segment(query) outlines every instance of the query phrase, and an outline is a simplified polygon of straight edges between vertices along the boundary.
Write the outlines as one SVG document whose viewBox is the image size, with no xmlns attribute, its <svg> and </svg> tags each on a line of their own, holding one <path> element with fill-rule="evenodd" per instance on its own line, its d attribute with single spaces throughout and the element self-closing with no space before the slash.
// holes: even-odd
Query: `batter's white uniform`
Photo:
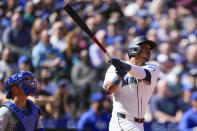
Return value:
<svg viewBox="0 0 197 131">
<path fill-rule="evenodd" d="M 142 119 L 144 118 L 145 110 L 146 112 L 146 107 L 153 92 L 160 72 L 158 66 L 150 64 L 146 64 L 146 65 L 140 67 L 138 66 L 132 65 L 132 69 L 125 76 L 121 81 L 116 91 L 112 94 L 113 102 L 113 106 L 112 117 L 109 126 L 109 130 L 112 131 L 142 131 L 144 130 L 143 125 L 143 123 L 141 123 L 135 122 L 134 118 Z M 103 88 L 106 88 L 105 84 L 108 82 L 113 80 L 117 75 L 115 72 L 115 68 L 114 66 L 110 66 L 106 74 L 103 86 Z M 125 117 L 125 118 L 118 117 L 116 113 L 120 113 L 126 116 Z M 149 81 L 143 80 L 146 76 L 149 76 L 150 83 Z M 147 75 L 146 71 L 150 71 L 149 75 Z"/>
</svg>

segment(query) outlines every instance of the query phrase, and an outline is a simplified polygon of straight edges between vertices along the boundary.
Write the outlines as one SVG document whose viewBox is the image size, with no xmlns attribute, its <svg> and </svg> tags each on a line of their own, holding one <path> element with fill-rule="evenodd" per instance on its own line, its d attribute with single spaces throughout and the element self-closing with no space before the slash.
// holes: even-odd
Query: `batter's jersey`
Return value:
<svg viewBox="0 0 197 131">
<path fill-rule="evenodd" d="M 140 67 L 136 66 L 140 72 L 146 73 L 144 69 L 148 70 L 151 78 L 150 77 L 151 82 L 148 82 L 144 80 L 137 79 L 129 73 L 126 74 L 119 84 L 119 85 L 116 91 L 112 94 L 113 104 L 113 111 L 112 115 L 117 112 L 119 112 L 127 115 L 132 117 L 143 118 L 145 113 L 147 104 L 148 104 L 149 100 L 152 95 L 154 89 L 156 85 L 157 80 L 159 76 L 160 71 L 158 66 L 150 64 L 146 64 L 146 65 Z M 112 81 L 117 74 L 115 72 L 115 68 L 114 66 L 110 66 L 106 73 L 106 74 L 103 86 L 104 90 L 106 88 L 105 84 L 110 81 Z M 137 72 L 134 73 L 136 74 L 134 75 L 139 76 L 139 73 Z M 131 71 L 133 70 L 132 68 Z"/>
<path fill-rule="evenodd" d="M 9 110 L 6 106 L 2 106 L 0 109 L 0 131 L 17 131 L 17 128 L 19 124 L 19 121 L 17 117 L 13 114 L 11 110 Z M 42 129 L 44 128 L 40 119 L 39 118 L 36 129 Z"/>
</svg>

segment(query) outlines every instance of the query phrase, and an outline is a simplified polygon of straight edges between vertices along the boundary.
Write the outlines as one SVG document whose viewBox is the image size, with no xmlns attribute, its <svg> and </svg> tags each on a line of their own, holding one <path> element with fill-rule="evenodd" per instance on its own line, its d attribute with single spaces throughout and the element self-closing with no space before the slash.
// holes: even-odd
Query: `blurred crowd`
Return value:
<svg viewBox="0 0 197 131">
<path fill-rule="evenodd" d="M 102 85 L 105 73 L 109 65 L 105 56 L 98 46 L 88 37 L 62 8 L 64 0 L 0 0 L 0 99 L 0 103 L 5 102 L 5 94 L 4 83 L 11 74 L 20 71 L 32 71 L 37 79 L 39 98 L 34 100 L 37 104 L 41 106 L 44 112 L 44 119 L 70 119 L 74 121 L 80 118 L 80 116 L 90 108 L 92 103 L 91 98 L 92 94 L 96 92 L 101 92 L 105 93 L 102 89 Z M 151 61 L 159 65 L 162 72 L 155 91 L 148 108 L 145 118 L 147 122 L 155 121 L 162 122 L 173 122 L 178 123 L 182 119 L 182 115 L 191 107 L 191 93 L 197 89 L 197 0 L 66 0 L 84 21 L 97 38 L 108 51 L 110 55 L 124 60 L 128 60 L 126 49 L 129 42 L 136 36 L 143 35 L 157 43 L 157 47 L 152 54 Z M 111 95 L 105 95 L 104 107 L 109 114 L 111 111 Z M 70 122 L 70 127 L 75 127 L 74 122 Z"/>
</svg>

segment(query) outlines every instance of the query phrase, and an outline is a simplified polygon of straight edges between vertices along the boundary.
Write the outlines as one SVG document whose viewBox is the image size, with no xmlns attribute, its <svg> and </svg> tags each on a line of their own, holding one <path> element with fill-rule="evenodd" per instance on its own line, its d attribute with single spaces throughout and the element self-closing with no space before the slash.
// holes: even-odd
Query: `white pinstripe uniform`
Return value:
<svg viewBox="0 0 197 131">
<path fill-rule="evenodd" d="M 112 117 L 110 122 L 109 129 L 111 131 L 139 131 L 143 131 L 143 123 L 139 123 L 134 120 L 136 118 L 140 119 L 144 118 L 144 115 L 150 98 L 156 85 L 157 80 L 160 72 L 158 67 L 156 65 L 146 64 L 145 65 L 140 67 L 138 66 L 132 65 L 132 69 L 125 75 L 124 79 L 122 79 L 116 91 L 112 94 L 113 102 L 113 106 Z M 106 88 L 105 84 L 110 81 L 112 81 L 115 76 L 118 76 L 115 72 L 115 68 L 114 66 L 110 66 L 110 67 L 107 71 L 104 82 L 103 88 Z M 151 82 L 146 82 L 148 81 L 142 80 L 146 77 L 146 73 L 147 69 L 150 72 L 149 75 Z M 117 114 L 118 113 L 124 114 L 125 118 L 118 117 Z"/>
</svg>

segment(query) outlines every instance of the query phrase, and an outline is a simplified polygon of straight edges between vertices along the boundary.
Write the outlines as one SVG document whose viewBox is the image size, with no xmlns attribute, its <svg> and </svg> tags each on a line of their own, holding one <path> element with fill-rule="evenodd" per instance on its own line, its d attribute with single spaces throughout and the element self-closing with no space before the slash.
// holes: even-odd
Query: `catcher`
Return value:
<svg viewBox="0 0 197 131">
<path fill-rule="evenodd" d="M 42 112 L 40 108 L 30 100 L 26 98 L 29 96 L 33 96 L 38 97 L 36 90 L 37 88 L 37 83 L 34 79 L 33 74 L 30 72 L 18 72 L 20 73 L 16 73 L 9 77 L 9 78 L 6 82 L 5 86 L 7 93 L 6 98 L 8 99 L 12 99 L 12 100 L 3 104 L 0 108 L 0 131 L 44 131 L 44 129 L 40 119 L 39 118 L 42 114 Z"/>
</svg>

